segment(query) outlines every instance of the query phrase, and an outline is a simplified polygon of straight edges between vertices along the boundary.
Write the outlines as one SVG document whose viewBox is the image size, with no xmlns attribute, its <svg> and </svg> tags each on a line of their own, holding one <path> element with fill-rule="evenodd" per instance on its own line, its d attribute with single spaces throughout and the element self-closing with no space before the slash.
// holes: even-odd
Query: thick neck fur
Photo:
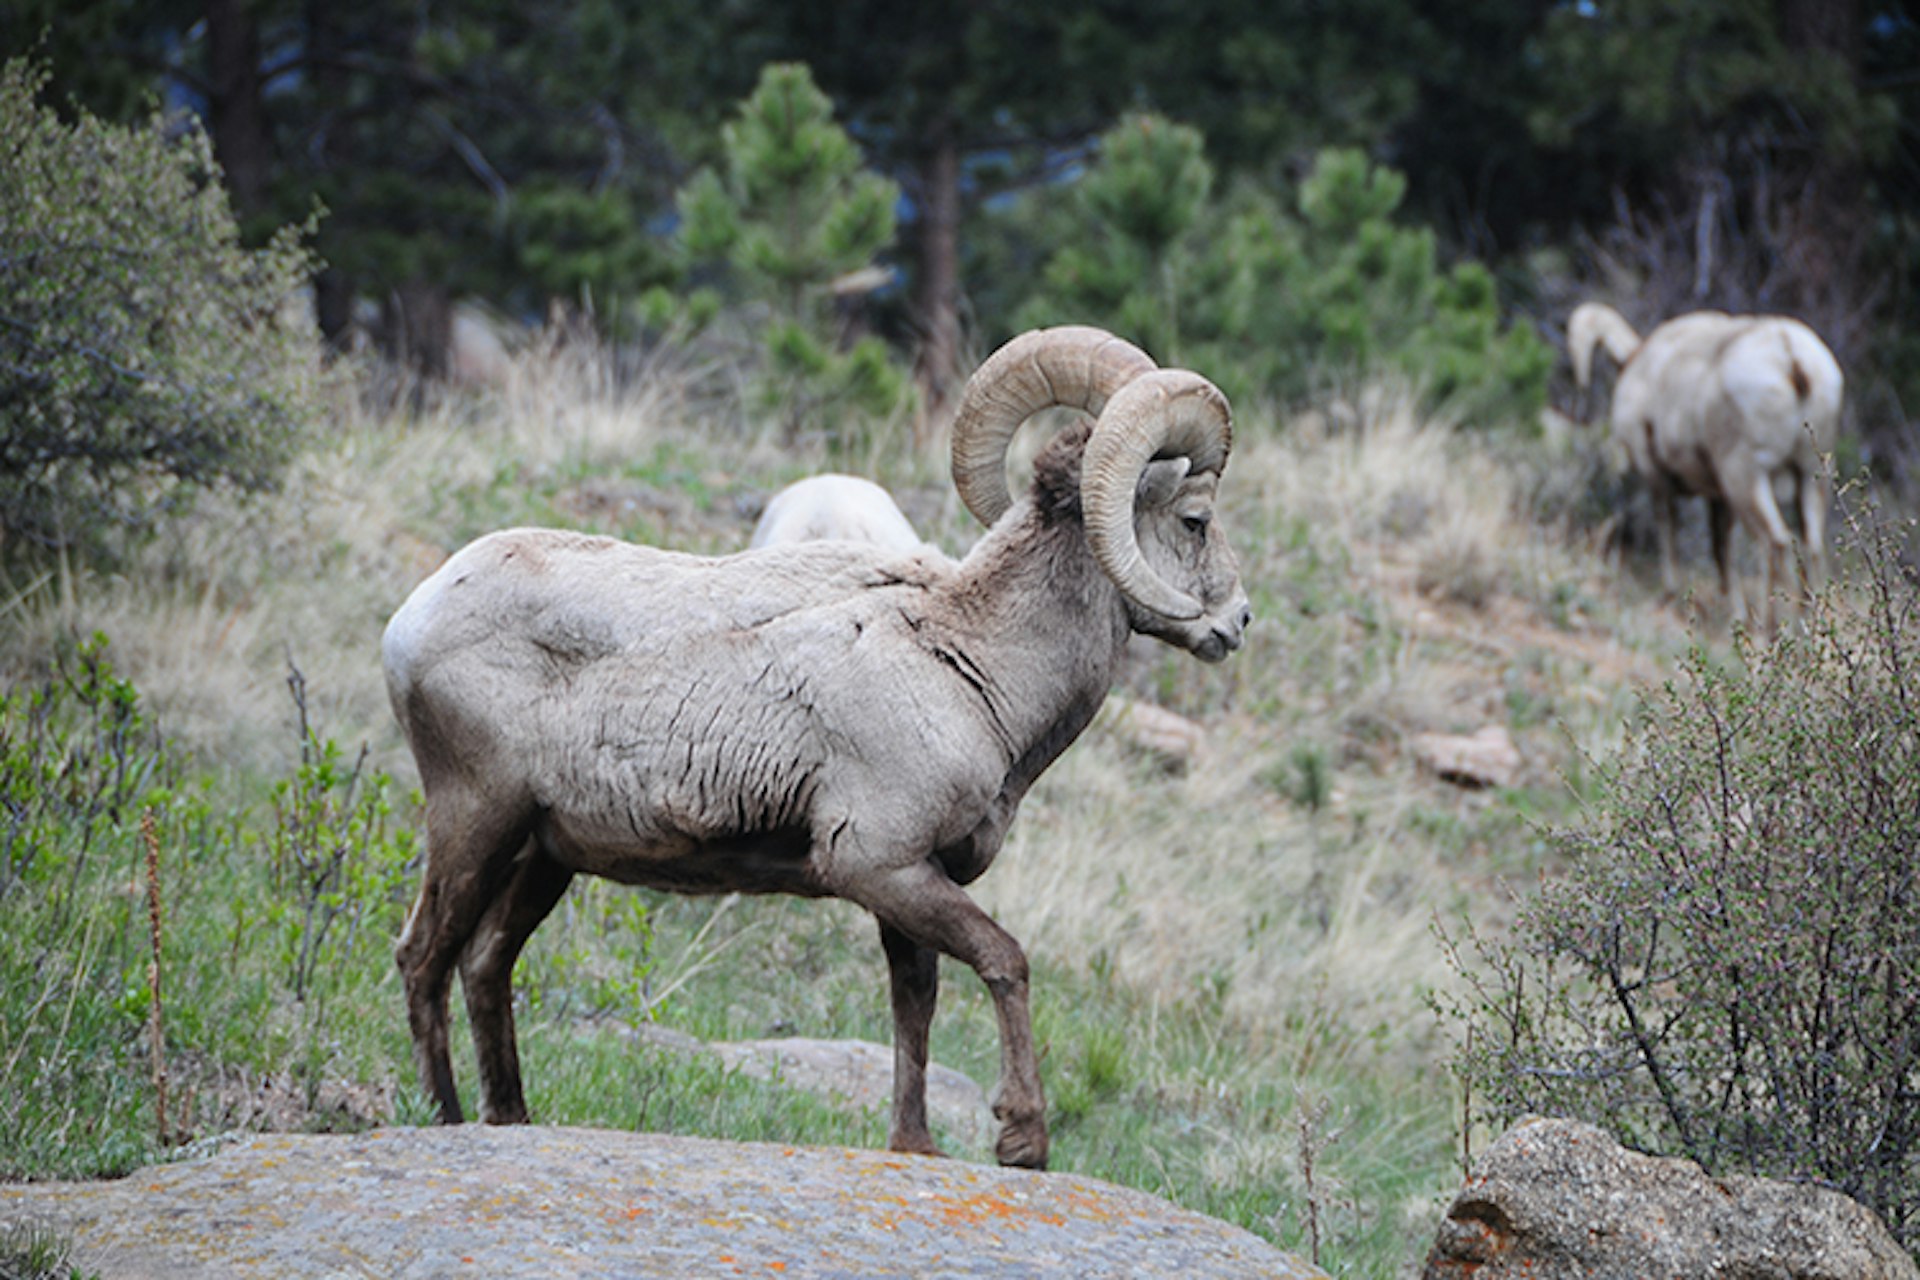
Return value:
<svg viewBox="0 0 1920 1280">
<path fill-rule="evenodd" d="M 1075 735 L 1105 698 L 1130 630 L 1124 598 L 1091 557 L 1079 503 L 1080 462 L 1090 423 L 1063 430 L 1039 455 L 1033 489 L 998 521 L 962 563 L 948 605 L 949 641 L 964 651 L 989 684 L 986 694 L 1017 756 L 1070 721 Z"/>
</svg>

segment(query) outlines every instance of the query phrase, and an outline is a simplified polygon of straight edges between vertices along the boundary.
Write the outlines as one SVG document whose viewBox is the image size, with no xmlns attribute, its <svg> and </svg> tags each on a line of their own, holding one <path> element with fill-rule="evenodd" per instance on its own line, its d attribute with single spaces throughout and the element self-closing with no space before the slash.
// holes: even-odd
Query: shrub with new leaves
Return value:
<svg viewBox="0 0 1920 1280">
<path fill-rule="evenodd" d="M 127 129 L 82 115 L 69 124 L 39 100 L 46 76 L 17 58 L 0 67 L 0 532 L 60 545 L 102 541 L 110 530 L 141 530 L 207 485 L 255 492 L 273 486 L 294 440 L 316 415 L 310 384 L 318 365 L 310 320 L 293 321 L 288 303 L 313 268 L 291 228 L 260 250 L 243 248 L 204 135 L 193 128 L 173 137 L 162 121 Z"/>
<path fill-rule="evenodd" d="M 768 64 L 754 92 L 724 129 L 725 173 L 702 169 L 680 192 L 678 241 L 691 264 L 720 264 L 722 282 L 739 301 L 765 308 L 765 323 L 756 327 L 769 367 L 761 389 L 766 408 L 782 417 L 789 437 L 809 425 L 832 425 L 834 417 L 847 411 L 877 417 L 899 408 L 907 383 L 880 340 L 868 336 L 841 350 L 836 343 L 833 285 L 872 266 L 894 237 L 897 184 L 863 168 L 858 146 L 833 119 L 833 106 L 804 64 Z"/>
<path fill-rule="evenodd" d="M 1920 1242 L 1920 818 L 1920 597 L 1885 535 L 1860 537 L 1863 582 L 1829 594 L 1800 630 L 1723 668 L 1697 650 L 1680 678 L 1649 699 L 1629 751 L 1602 771 L 1591 823 L 1553 836 L 1570 867 L 1522 905 L 1510 940 L 1473 936 L 1453 950 L 1468 984 L 1455 1015 L 1471 1026 L 1459 1067 L 1483 1118 L 1504 1122 L 1526 1112 L 1573 1115 L 1607 1125 L 1634 1148 L 1691 1157 L 1712 1172 L 1818 1179 L 1874 1207 L 1908 1248 Z"/>
</svg>

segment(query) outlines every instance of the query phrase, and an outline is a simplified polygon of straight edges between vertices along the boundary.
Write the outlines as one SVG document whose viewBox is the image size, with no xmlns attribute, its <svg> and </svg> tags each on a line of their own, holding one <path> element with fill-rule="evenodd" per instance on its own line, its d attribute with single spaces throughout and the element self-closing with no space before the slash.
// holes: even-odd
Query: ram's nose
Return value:
<svg viewBox="0 0 1920 1280">
<path fill-rule="evenodd" d="M 1236 608 L 1231 608 L 1223 612 L 1222 621 L 1214 626 L 1214 630 L 1223 650 L 1230 653 L 1240 648 L 1244 642 L 1244 631 L 1251 624 L 1253 616 L 1249 602 L 1243 599 Z"/>
</svg>

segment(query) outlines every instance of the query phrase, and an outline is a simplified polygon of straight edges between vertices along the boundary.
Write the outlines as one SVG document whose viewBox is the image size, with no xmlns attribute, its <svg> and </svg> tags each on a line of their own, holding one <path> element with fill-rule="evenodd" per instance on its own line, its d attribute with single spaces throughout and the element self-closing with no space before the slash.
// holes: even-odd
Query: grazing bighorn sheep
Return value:
<svg viewBox="0 0 1920 1280">
<path fill-rule="evenodd" d="M 863 478 L 837 473 L 827 473 L 799 479 L 778 492 L 766 505 L 750 537 L 749 550 L 783 543 L 835 539 L 867 542 L 900 551 L 915 551 L 924 544 L 886 489 Z"/>
<path fill-rule="evenodd" d="M 1763 629 L 1774 628 L 1774 586 L 1785 582 L 1791 537 L 1776 498 L 1776 485 L 1798 501 L 1807 557 L 1805 588 L 1812 589 L 1824 574 L 1824 527 L 1832 493 L 1822 455 L 1831 450 L 1837 436 L 1844 386 L 1842 372 L 1828 348 L 1805 324 L 1790 318 L 1701 311 L 1670 319 L 1642 340 L 1623 317 L 1606 305 L 1588 301 L 1575 309 L 1568 323 L 1568 341 L 1578 387 L 1587 387 L 1594 348 L 1603 346 L 1620 366 L 1611 406 L 1612 434 L 1652 493 L 1661 547 L 1663 588 L 1676 590 L 1673 544 L 1677 494 L 1695 494 L 1707 498 L 1713 551 L 1722 587 L 1736 619 L 1745 617 L 1745 606 L 1729 550 L 1734 516 L 1763 548 Z"/>
<path fill-rule="evenodd" d="M 708 559 L 557 530 L 511 529 L 470 543 L 412 593 L 385 630 L 382 655 L 391 699 L 419 767 L 426 808 L 428 860 L 396 952 L 418 1064 L 445 1123 L 462 1118 L 446 1043 L 451 969 L 458 964 L 475 1040 L 486 1121 L 526 1120 L 509 991 L 514 958 L 578 871 L 679 893 L 776 892 L 850 899 L 875 915 L 890 969 L 896 1052 L 890 1147 L 934 1154 L 926 1112 L 925 1070 L 941 952 L 971 965 L 994 998 L 1002 1042 L 996 1153 L 1003 1163 L 1043 1167 L 1049 1142 L 1028 1010 L 1028 965 L 1020 946 L 962 891 L 989 866 L 1028 787 L 1086 727 L 1103 701 L 1129 633 L 1146 632 L 1213 662 L 1239 648 L 1251 611 L 1213 504 L 1231 441 L 1227 400 L 1198 373 L 1159 369 L 1135 347 L 1098 330 L 1071 327 L 1023 334 L 989 358 L 967 386 L 955 425 L 954 466 L 963 499 L 991 528 L 963 561 L 848 542 L 806 542 Z M 1003 460 L 1010 437 L 1032 413 L 1061 404 L 1099 415 L 1062 431 L 1039 454 L 1029 497 L 1009 505 Z"/>
</svg>

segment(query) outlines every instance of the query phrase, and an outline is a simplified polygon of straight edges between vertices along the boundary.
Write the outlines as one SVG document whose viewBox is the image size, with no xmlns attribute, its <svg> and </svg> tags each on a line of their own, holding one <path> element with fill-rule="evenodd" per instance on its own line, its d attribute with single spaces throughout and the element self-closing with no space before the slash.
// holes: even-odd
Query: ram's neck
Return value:
<svg viewBox="0 0 1920 1280">
<path fill-rule="evenodd" d="M 1078 520 L 1045 521 L 1024 501 L 994 526 L 959 567 L 950 596 L 942 642 L 953 646 L 964 660 L 1003 735 L 1011 760 L 1020 760 L 1039 750 L 1047 763 L 1087 725 L 1109 689 L 1129 633 L 1123 598 L 1093 560 Z"/>
</svg>

